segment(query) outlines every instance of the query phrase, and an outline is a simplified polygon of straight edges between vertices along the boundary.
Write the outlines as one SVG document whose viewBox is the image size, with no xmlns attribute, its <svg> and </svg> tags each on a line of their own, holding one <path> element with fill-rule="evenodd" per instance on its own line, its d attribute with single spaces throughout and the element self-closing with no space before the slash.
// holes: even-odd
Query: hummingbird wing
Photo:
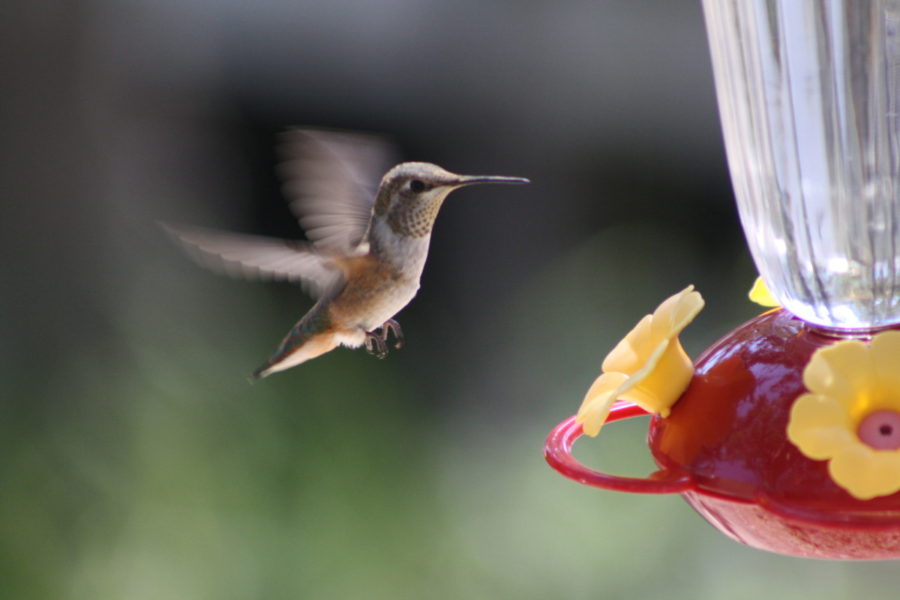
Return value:
<svg viewBox="0 0 900 600">
<path fill-rule="evenodd" d="M 162 224 L 163 228 L 184 247 L 188 254 L 199 264 L 217 273 L 253 279 L 289 281 L 299 283 L 311 296 L 318 297 L 335 288 L 343 279 L 342 272 L 332 260 L 316 252 L 306 243 L 267 237 L 223 232 L 200 228 L 175 226 Z"/>
<path fill-rule="evenodd" d="M 372 208 L 382 176 L 393 164 L 392 160 L 396 153 L 391 144 L 376 136 L 352 133 L 302 129 L 284 131 L 278 150 L 283 159 L 277 170 L 284 181 L 283 188 L 291 209 L 316 249 L 336 254 L 351 254 L 363 240 L 372 212 Z"/>
</svg>

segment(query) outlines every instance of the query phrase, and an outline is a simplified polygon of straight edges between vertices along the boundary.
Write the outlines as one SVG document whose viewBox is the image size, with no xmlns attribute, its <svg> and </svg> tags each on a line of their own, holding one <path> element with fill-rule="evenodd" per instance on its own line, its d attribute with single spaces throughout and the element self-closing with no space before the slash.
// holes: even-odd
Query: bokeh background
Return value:
<svg viewBox="0 0 900 600">
<path fill-rule="evenodd" d="M 50 3 L 10 0 L 0 10 L 2 70 L 0 376 L 0 598 L 70 599 L 759 598 L 894 597 L 900 577 L 895 564 L 810 562 L 761 553 L 726 540 L 677 498 L 624 495 L 584 488 L 555 474 L 541 459 L 542 439 L 555 424 L 575 411 L 606 352 L 641 316 L 690 282 L 702 290 L 708 306 L 683 337 L 692 356 L 757 311 L 744 297 L 755 274 L 738 224 L 725 164 L 699 1 L 323 0 L 72 0 Z M 300 238 L 274 178 L 274 135 L 289 124 L 355 129 L 389 134 L 408 159 L 433 161 L 455 171 L 530 176 L 531 186 L 471 188 L 453 195 L 440 214 L 420 295 L 400 316 L 409 344 L 383 361 L 343 349 L 252 386 L 244 379 L 311 303 L 296 287 L 221 279 L 196 267 L 159 232 L 158 219 Z M 649 473 L 643 422 L 628 422 L 578 446 L 583 461 L 622 473 Z"/>
</svg>

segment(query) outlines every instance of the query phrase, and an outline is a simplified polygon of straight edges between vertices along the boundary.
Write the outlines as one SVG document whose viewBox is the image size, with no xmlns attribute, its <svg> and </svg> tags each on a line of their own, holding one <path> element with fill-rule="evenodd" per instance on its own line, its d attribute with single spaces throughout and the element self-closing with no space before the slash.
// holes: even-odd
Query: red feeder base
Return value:
<svg viewBox="0 0 900 600">
<path fill-rule="evenodd" d="M 827 471 L 827 462 L 807 459 L 785 436 L 790 409 L 795 399 L 806 391 L 802 382 L 802 372 L 814 350 L 835 342 L 784 311 L 776 309 L 747 322 L 705 351 L 697 361 L 694 378 L 667 418 L 652 417 L 647 440 L 659 470 L 645 478 L 620 477 L 594 471 L 579 463 L 571 454 L 572 444 L 583 433 L 572 417 L 555 428 L 546 440 L 545 453 L 548 463 L 564 475 L 586 485 L 637 493 L 678 493 L 716 528 L 739 542 L 764 550 L 801 557 L 832 559 L 900 559 L 900 493 L 867 500 L 856 499 L 834 483 Z M 607 422 L 647 414 L 630 403 L 616 403 Z"/>
</svg>

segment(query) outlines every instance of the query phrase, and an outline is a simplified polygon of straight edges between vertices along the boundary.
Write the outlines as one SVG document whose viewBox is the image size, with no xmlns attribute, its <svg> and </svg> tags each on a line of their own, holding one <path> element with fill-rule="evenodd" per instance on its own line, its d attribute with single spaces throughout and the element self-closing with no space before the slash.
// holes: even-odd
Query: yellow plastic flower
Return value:
<svg viewBox="0 0 900 600">
<path fill-rule="evenodd" d="M 704 306 L 704 301 L 691 285 L 662 303 L 652 315 L 646 315 L 606 357 L 601 367 L 602 373 L 588 390 L 576 417 L 587 435 L 596 436 L 605 421 L 614 402 L 619 399 L 633 402 L 648 411 L 668 416 L 670 409 L 687 387 L 693 375 L 693 363 L 681 346 L 678 335 L 695 317 Z"/>
<path fill-rule="evenodd" d="M 757 277 L 748 295 L 750 300 L 764 307 L 776 307 L 781 305 L 773 296 L 763 280 L 762 277 Z"/>
<path fill-rule="evenodd" d="M 800 396 L 792 407 L 787 433 L 790 440 L 806 456 L 815 460 L 828 460 L 828 471 L 834 481 L 856 498 L 864 500 L 900 491 L 900 358 L 900 331 L 887 331 L 874 335 L 869 345 L 857 340 L 846 340 L 818 350 L 812 356 L 803 374 L 803 381 L 809 392 Z"/>
</svg>

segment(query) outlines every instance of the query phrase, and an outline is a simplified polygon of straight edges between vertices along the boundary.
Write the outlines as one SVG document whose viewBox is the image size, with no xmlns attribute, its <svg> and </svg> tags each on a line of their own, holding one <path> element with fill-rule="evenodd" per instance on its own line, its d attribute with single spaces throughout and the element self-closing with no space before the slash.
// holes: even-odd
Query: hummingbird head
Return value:
<svg viewBox="0 0 900 600">
<path fill-rule="evenodd" d="M 384 219 L 395 234 L 410 237 L 422 237 L 430 234 L 439 209 L 450 192 L 462 186 L 486 183 L 529 183 L 528 179 L 516 177 L 459 175 L 448 171 L 434 164 L 421 162 L 405 162 L 390 169 L 383 178 L 379 189 L 374 208 L 375 219 Z"/>
</svg>

